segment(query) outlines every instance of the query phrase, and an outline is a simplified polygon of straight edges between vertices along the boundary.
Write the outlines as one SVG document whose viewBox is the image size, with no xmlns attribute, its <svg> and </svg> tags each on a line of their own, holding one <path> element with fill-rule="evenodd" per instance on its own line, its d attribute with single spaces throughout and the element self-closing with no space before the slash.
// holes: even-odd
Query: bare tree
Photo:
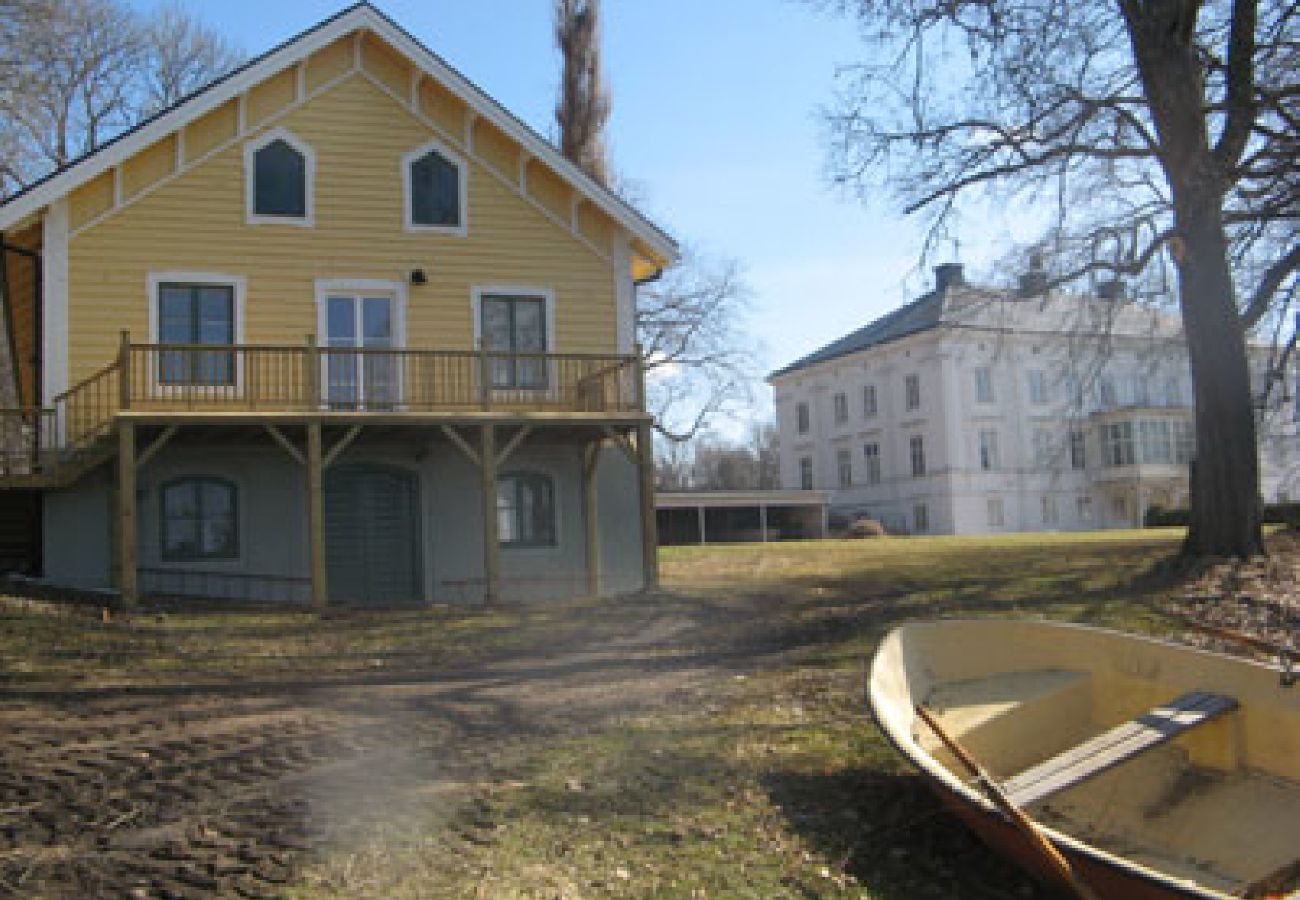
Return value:
<svg viewBox="0 0 1300 900">
<path fill-rule="evenodd" d="M 560 95 L 555 114 L 559 128 L 562 153 L 598 182 L 608 185 L 609 173 L 603 130 L 610 114 L 610 98 L 602 76 L 600 43 L 599 0 L 555 0 L 556 38 L 563 62 Z"/>
<path fill-rule="evenodd" d="M 0 82 L 0 196 L 8 195 L 95 148 L 171 100 L 226 71 L 239 57 L 220 38 L 175 7 L 165 8 L 157 20 L 143 19 L 121 0 L 10 0 L 15 15 L 6 17 L 0 31 L 0 58 L 8 62 L 9 76 Z"/>
<path fill-rule="evenodd" d="M 714 262 L 687 248 L 678 264 L 665 272 L 659 281 L 639 288 L 636 331 L 646 358 L 648 404 L 661 435 L 672 441 L 689 441 L 718 417 L 734 414 L 748 405 L 757 375 L 757 349 L 742 327 L 748 310 L 749 290 L 735 261 Z"/>
<path fill-rule="evenodd" d="M 829 114 L 833 178 L 866 194 L 879 192 L 883 176 L 898 193 L 907 211 L 928 214 L 934 241 L 954 227 L 961 203 L 971 196 L 1054 205 L 1054 268 L 1044 287 L 1083 277 L 1131 277 L 1167 261 L 1174 269 L 1195 386 L 1197 453 L 1186 554 L 1249 556 L 1263 551 L 1259 524 L 1257 443 L 1246 350 L 1246 334 L 1294 297 L 1300 258 L 1296 223 L 1300 215 L 1300 16 L 1294 3 L 1274 0 L 811 0 L 853 15 L 876 51 L 875 60 L 847 71 L 840 105 Z"/>
<path fill-rule="evenodd" d="M 243 61 L 243 53 L 218 32 L 196 18 L 176 0 L 171 1 L 154 12 L 145 24 L 143 38 L 145 49 L 142 71 L 142 113 L 148 115 L 173 105 L 208 83 L 217 75 L 233 69 Z"/>
</svg>

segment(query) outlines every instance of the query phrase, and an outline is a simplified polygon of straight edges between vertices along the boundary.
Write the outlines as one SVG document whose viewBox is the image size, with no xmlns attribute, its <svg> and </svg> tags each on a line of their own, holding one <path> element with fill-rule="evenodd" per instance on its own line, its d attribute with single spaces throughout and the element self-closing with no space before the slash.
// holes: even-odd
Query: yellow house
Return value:
<svg viewBox="0 0 1300 900">
<path fill-rule="evenodd" d="M 54 584 L 117 588 L 128 605 L 142 592 L 354 603 L 432 602 L 630 591 L 655 583 L 650 433 L 634 331 L 636 287 L 675 259 L 675 243 L 375 8 L 362 2 L 308 30 L 0 205 L 0 283 L 14 406 L 0 413 L 0 507 L 36 497 L 42 575 Z"/>
</svg>

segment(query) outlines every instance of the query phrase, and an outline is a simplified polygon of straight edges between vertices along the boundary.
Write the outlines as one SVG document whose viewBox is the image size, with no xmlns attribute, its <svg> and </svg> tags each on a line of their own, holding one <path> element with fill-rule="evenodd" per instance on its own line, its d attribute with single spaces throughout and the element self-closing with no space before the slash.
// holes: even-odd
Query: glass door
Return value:
<svg viewBox="0 0 1300 900">
<path fill-rule="evenodd" d="M 396 347 L 394 300 L 391 296 L 360 294 L 330 294 L 326 300 L 326 351 L 325 369 L 326 403 L 334 409 L 389 409 L 398 402 L 400 395 L 398 355 L 390 352 Z"/>
</svg>

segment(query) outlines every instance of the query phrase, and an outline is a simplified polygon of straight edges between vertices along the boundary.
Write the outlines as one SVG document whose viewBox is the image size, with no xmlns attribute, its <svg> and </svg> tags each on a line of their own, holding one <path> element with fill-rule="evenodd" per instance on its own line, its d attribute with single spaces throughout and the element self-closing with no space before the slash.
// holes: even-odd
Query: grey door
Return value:
<svg viewBox="0 0 1300 900">
<path fill-rule="evenodd" d="M 348 465 L 328 470 L 324 482 L 325 531 L 329 594 L 332 601 L 376 605 L 414 602 L 421 599 L 418 515 L 418 484 L 416 476 L 400 469 L 365 465 Z"/>
</svg>

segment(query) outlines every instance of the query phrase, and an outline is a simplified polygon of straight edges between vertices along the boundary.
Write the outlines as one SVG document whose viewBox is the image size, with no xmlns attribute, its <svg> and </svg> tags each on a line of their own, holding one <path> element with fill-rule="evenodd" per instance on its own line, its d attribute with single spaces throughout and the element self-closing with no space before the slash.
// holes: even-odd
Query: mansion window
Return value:
<svg viewBox="0 0 1300 900">
<path fill-rule="evenodd" d="M 997 430 L 980 430 L 979 435 L 979 458 L 981 471 L 993 471 L 999 468 L 998 435 Z"/>
<path fill-rule="evenodd" d="M 866 466 L 866 482 L 870 485 L 876 485 L 881 482 L 882 474 L 879 442 L 864 443 L 864 455 Z"/>
<path fill-rule="evenodd" d="M 1173 451 L 1171 442 L 1170 423 L 1166 420 L 1140 420 L 1139 425 L 1139 434 L 1141 446 L 1141 458 L 1144 463 L 1153 464 L 1171 464 L 1173 460 Z"/>
<path fill-rule="evenodd" d="M 489 351 L 492 387 L 502 389 L 545 389 L 548 381 L 547 363 L 544 355 L 548 347 L 546 298 L 539 296 L 514 296 L 485 294 L 480 297 L 481 333 L 482 348 Z"/>
<path fill-rule="evenodd" d="M 1031 370 L 1028 374 L 1029 395 L 1031 404 L 1041 405 L 1048 403 L 1050 398 L 1046 373 L 1041 370 Z"/>
<path fill-rule="evenodd" d="M 535 472 L 513 472 L 502 475 L 498 483 L 497 506 L 499 541 L 502 547 L 552 547 L 556 542 L 554 487 L 550 476 Z"/>
<path fill-rule="evenodd" d="M 805 434 L 810 430 L 810 411 L 807 402 L 801 402 L 796 405 L 796 425 L 798 433 Z"/>
<path fill-rule="evenodd" d="M 161 557 L 168 561 L 192 561 L 236 558 L 238 554 L 237 493 L 234 484 L 223 479 L 204 477 L 180 478 L 166 483 L 161 490 Z"/>
<path fill-rule="evenodd" d="M 1180 465 L 1187 465 L 1195 458 L 1196 440 L 1194 421 L 1174 421 L 1173 428 L 1174 462 Z"/>
<path fill-rule="evenodd" d="M 1118 466 L 1138 464 L 1161 465 L 1186 465 L 1192 461 L 1195 451 L 1195 436 L 1194 423 L 1184 420 L 1172 421 L 1165 419 L 1137 419 L 1106 424 L 1103 429 L 1103 442 L 1104 460 L 1107 466 Z"/>
<path fill-rule="evenodd" d="M 834 395 L 833 400 L 834 421 L 838 424 L 846 423 L 848 419 L 848 405 L 847 396 L 841 392 Z"/>
<path fill-rule="evenodd" d="M 1055 452 L 1053 437 L 1052 433 L 1046 429 L 1035 429 L 1032 436 L 1034 460 L 1035 467 L 1039 469 L 1049 469 L 1053 465 Z"/>
<path fill-rule="evenodd" d="M 974 370 L 975 396 L 976 402 L 984 404 L 991 404 L 995 401 L 992 374 L 990 367 L 981 367 Z"/>
<path fill-rule="evenodd" d="M 878 412 L 877 394 L 875 385 L 866 385 L 863 389 L 863 414 L 864 418 L 872 418 L 876 416 Z"/>
<path fill-rule="evenodd" d="M 911 472 L 913 477 L 923 477 L 926 473 L 926 464 L 923 435 L 913 435 L 910 439 L 910 450 Z"/>
<path fill-rule="evenodd" d="M 839 486 L 844 488 L 851 487 L 852 483 L 852 473 L 851 452 L 847 449 L 839 449 L 836 453 L 838 478 Z"/>
<path fill-rule="evenodd" d="M 1133 423 L 1128 421 L 1105 424 L 1103 431 L 1103 437 L 1104 455 L 1107 465 L 1112 466 L 1132 465 L 1136 462 L 1133 428 Z"/>
<path fill-rule="evenodd" d="M 914 524 L 914 530 L 918 533 L 925 533 L 929 531 L 928 508 L 926 504 L 922 503 L 914 504 L 913 514 Z"/>
<path fill-rule="evenodd" d="M 912 374 L 905 377 L 905 409 L 909 411 L 920 409 L 920 388 L 919 375 Z"/>
<path fill-rule="evenodd" d="M 246 199 L 248 221 L 255 223 L 276 223 L 310 225 L 313 217 L 313 192 L 314 154 L 310 147 L 285 130 L 278 129 L 246 146 L 245 173 L 249 182 Z"/>
<path fill-rule="evenodd" d="M 1071 468 L 1077 470 L 1086 469 L 1086 448 L 1084 431 L 1078 429 L 1070 430 L 1069 440 Z"/>
<path fill-rule="evenodd" d="M 407 155 L 404 159 L 404 174 L 407 202 L 407 227 L 416 230 L 442 230 L 463 232 L 466 222 L 465 167 L 456 155 L 434 143 Z"/>
<path fill-rule="evenodd" d="M 1109 376 L 1102 376 L 1098 382 L 1099 405 L 1104 409 L 1113 409 L 1117 404 L 1117 399 L 1114 381 Z"/>
<path fill-rule="evenodd" d="M 189 385 L 230 386 L 235 384 L 235 362 L 232 350 L 204 350 L 194 345 L 232 346 L 235 342 L 235 286 L 228 284 L 159 283 L 157 305 L 158 340 L 161 344 L 188 345 L 185 349 L 161 350 L 158 355 L 156 379 L 160 385 L 183 386 Z"/>
<path fill-rule="evenodd" d="M 799 462 L 800 470 L 800 485 L 802 490 L 812 490 L 814 486 L 813 469 L 813 460 L 809 457 L 802 457 Z"/>
</svg>

